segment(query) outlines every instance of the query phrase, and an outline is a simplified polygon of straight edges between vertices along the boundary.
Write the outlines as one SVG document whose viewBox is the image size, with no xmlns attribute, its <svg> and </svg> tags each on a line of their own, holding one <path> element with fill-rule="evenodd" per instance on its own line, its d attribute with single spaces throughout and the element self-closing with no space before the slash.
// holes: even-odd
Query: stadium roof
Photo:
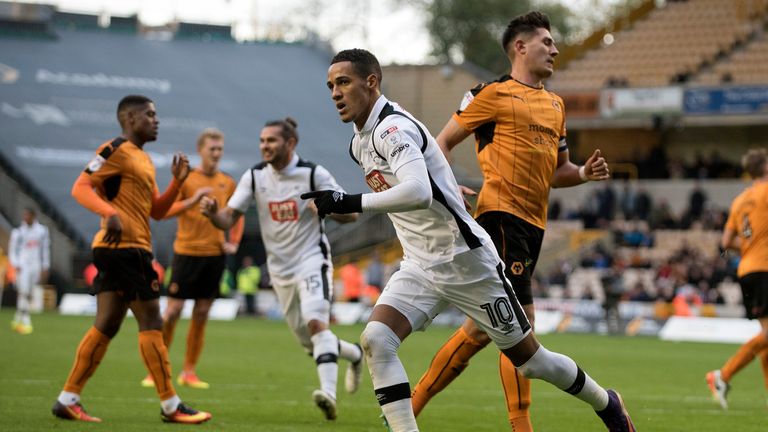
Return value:
<svg viewBox="0 0 768 432">
<path fill-rule="evenodd" d="M 362 191 L 364 184 L 358 171 L 349 159 L 347 147 L 352 132 L 350 126 L 341 123 L 330 100 L 325 83 L 330 53 L 299 44 L 240 44 L 229 41 L 155 40 L 133 33 L 101 31 L 58 30 L 55 38 L 0 38 L 0 153 L 74 224 L 77 232 L 89 239 L 97 227 L 98 219 L 73 201 L 69 193 L 72 184 L 99 144 L 118 135 L 120 130 L 115 117 L 116 102 L 127 94 L 143 94 L 156 101 L 160 122 L 159 140 L 146 146 L 156 164 L 161 191 L 170 179 L 169 162 L 173 153 L 179 150 L 195 157 L 195 138 L 204 127 L 217 127 L 225 132 L 227 143 L 222 168 L 237 179 L 246 169 L 259 161 L 258 138 L 261 127 L 266 121 L 291 116 L 298 121 L 301 139 L 297 150 L 301 157 L 327 166 L 348 191 Z"/>
</svg>

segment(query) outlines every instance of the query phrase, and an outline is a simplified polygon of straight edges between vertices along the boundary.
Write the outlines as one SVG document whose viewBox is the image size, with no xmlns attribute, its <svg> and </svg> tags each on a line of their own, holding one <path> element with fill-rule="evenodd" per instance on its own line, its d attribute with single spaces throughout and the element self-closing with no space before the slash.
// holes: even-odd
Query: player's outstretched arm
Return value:
<svg viewBox="0 0 768 432">
<path fill-rule="evenodd" d="M 333 214 L 344 214 L 359 213 L 363 211 L 391 213 L 425 209 L 431 205 L 432 195 L 428 182 L 428 176 L 425 164 L 423 159 L 418 159 L 404 165 L 395 173 L 400 183 L 389 189 L 377 193 L 355 194 L 347 194 L 339 191 L 327 190 L 308 192 L 301 195 L 301 199 L 312 199 L 321 218 Z"/>
<path fill-rule="evenodd" d="M 210 219 L 213 225 L 222 230 L 228 230 L 239 221 L 242 216 L 241 212 L 230 207 L 219 209 L 217 201 L 210 197 L 204 196 L 200 202 L 200 210 L 203 215 Z"/>
<path fill-rule="evenodd" d="M 451 118 L 446 124 L 438 136 L 435 138 L 441 151 L 449 163 L 453 160 L 450 151 L 472 133 L 460 125 L 455 119 Z M 466 197 L 472 197 L 477 195 L 477 192 L 470 188 L 459 184 L 459 191 L 464 201 L 465 208 L 469 212 L 473 209 Z"/>
<path fill-rule="evenodd" d="M 450 153 L 453 148 L 464 140 L 464 139 L 472 133 L 463 127 L 457 122 L 452 117 L 446 124 L 436 138 L 436 140 L 443 154 L 450 164 L 452 158 Z"/>
<path fill-rule="evenodd" d="M 558 153 L 558 166 L 554 173 L 551 186 L 555 188 L 576 186 L 589 181 L 602 181 L 610 178 L 610 171 L 607 162 L 598 148 L 588 159 L 583 166 L 579 166 L 572 163 L 569 159 L 569 151 L 566 149 Z"/>
</svg>

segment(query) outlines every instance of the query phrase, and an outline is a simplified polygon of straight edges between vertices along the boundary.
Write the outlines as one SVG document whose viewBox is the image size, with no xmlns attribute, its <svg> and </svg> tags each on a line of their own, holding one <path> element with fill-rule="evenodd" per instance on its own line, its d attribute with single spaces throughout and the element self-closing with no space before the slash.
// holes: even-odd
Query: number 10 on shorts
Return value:
<svg viewBox="0 0 768 432">
<path fill-rule="evenodd" d="M 511 307 L 507 298 L 497 298 L 493 304 L 489 303 L 482 304 L 481 308 L 486 311 L 490 321 L 491 326 L 494 328 L 499 328 L 502 332 L 509 333 L 514 329 L 514 321 L 515 317 Z"/>
</svg>

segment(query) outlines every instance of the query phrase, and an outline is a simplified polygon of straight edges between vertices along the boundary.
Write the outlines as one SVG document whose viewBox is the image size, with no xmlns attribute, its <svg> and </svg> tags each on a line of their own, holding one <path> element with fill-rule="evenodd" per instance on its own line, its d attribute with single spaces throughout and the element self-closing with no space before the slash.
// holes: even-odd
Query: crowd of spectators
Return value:
<svg viewBox="0 0 768 432">
<path fill-rule="evenodd" d="M 668 258 L 657 262 L 642 258 L 640 254 L 618 254 L 601 244 L 597 244 L 581 257 L 579 267 L 602 270 L 601 283 L 606 295 L 618 293 L 622 301 L 632 301 L 649 302 L 662 301 L 671 303 L 679 295 L 699 299 L 702 303 L 723 304 L 724 300 L 722 294 L 717 288 L 722 282 L 732 282 L 736 280 L 736 268 L 738 261 L 734 258 L 716 254 L 709 259 L 697 249 L 684 244 Z M 574 273 L 574 265 L 564 260 L 553 267 L 549 273 L 536 275 L 537 296 L 547 297 L 549 286 L 567 286 L 568 278 Z M 638 269 L 651 270 L 653 287 L 649 288 L 640 279 L 628 285 L 624 277 L 627 269 Z M 593 292 L 585 290 L 582 295 L 582 299 L 593 299 Z"/>
<path fill-rule="evenodd" d="M 609 248 L 599 242 L 580 255 L 580 262 L 574 264 L 582 268 L 601 270 L 600 281 L 606 297 L 617 296 L 622 301 L 654 302 L 659 301 L 672 303 L 681 297 L 690 302 L 704 304 L 724 304 L 723 294 L 717 289 L 722 282 L 735 282 L 738 257 L 719 253 L 707 253 L 684 242 L 666 258 L 655 261 L 643 256 L 639 249 L 620 247 Z M 549 288 L 553 286 L 566 286 L 575 269 L 574 265 L 565 260 L 559 262 L 546 274 L 536 274 L 536 296 L 549 297 Z M 653 274 L 650 288 L 640 279 L 634 279 L 630 284 L 625 276 L 627 268 L 649 271 Z M 581 299 L 593 299 L 593 291 L 584 290 Z M 565 292 L 565 297 L 569 296 L 569 292 Z"/>
<path fill-rule="evenodd" d="M 738 164 L 726 159 L 716 150 L 706 153 L 699 151 L 694 155 L 693 160 L 687 161 L 679 156 L 669 157 L 661 146 L 657 146 L 644 157 L 638 156 L 634 158 L 640 177 L 646 179 L 720 179 L 737 178 L 741 175 L 742 171 Z"/>
<path fill-rule="evenodd" d="M 727 218 L 727 210 L 710 204 L 705 190 L 697 183 L 689 193 L 687 209 L 680 214 L 674 212 L 666 198 L 662 197 L 655 200 L 643 186 L 635 188 L 631 183 L 625 182 L 618 192 L 613 182 L 605 182 L 601 187 L 593 190 L 578 209 L 565 210 L 559 200 L 553 200 L 549 207 L 548 220 L 581 220 L 585 229 L 616 229 L 617 222 L 629 221 L 629 224 L 619 224 L 624 237 L 619 243 L 625 243 L 629 246 L 651 246 L 652 239 L 647 238 L 652 231 L 659 229 L 690 229 L 721 230 Z"/>
</svg>

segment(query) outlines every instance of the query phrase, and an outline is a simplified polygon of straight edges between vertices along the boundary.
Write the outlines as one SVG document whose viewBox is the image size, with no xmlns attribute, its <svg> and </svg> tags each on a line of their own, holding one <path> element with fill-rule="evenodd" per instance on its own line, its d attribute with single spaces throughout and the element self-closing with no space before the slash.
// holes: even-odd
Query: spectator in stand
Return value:
<svg viewBox="0 0 768 432">
<path fill-rule="evenodd" d="M 661 199 L 658 204 L 651 213 L 649 220 L 651 229 L 673 229 L 677 227 L 677 223 L 667 200 L 665 199 Z"/>
<path fill-rule="evenodd" d="M 613 187 L 611 182 L 604 182 L 603 185 L 598 194 L 598 209 L 597 213 L 598 219 L 598 227 L 606 227 L 609 221 L 614 221 L 617 201 L 615 189 Z"/>
<path fill-rule="evenodd" d="M 597 228 L 598 222 L 600 195 L 599 191 L 597 189 L 593 189 L 589 194 L 582 204 L 579 214 L 580 218 L 582 221 L 585 229 L 590 229 Z"/>
<path fill-rule="evenodd" d="M 652 211 L 653 207 L 652 199 L 645 188 L 639 187 L 635 196 L 635 200 L 634 209 L 636 217 L 641 220 L 648 221 Z"/>
<path fill-rule="evenodd" d="M 697 181 L 689 196 L 689 200 L 688 219 L 691 221 L 700 220 L 703 214 L 706 203 L 708 198 L 699 181 Z"/>
<path fill-rule="evenodd" d="M 633 219 L 636 215 L 637 194 L 632 185 L 629 181 L 625 181 L 622 186 L 622 193 L 619 200 L 620 208 L 623 216 L 625 220 L 629 220 Z"/>
</svg>

